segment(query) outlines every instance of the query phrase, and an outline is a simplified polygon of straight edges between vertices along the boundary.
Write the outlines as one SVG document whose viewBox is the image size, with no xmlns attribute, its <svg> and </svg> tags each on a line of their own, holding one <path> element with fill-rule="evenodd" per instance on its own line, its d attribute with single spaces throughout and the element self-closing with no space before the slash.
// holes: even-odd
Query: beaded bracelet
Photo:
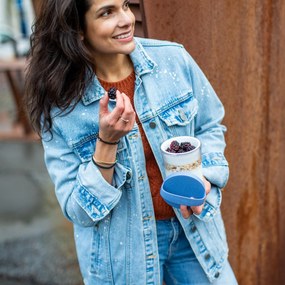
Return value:
<svg viewBox="0 0 285 285">
<path fill-rule="evenodd" d="M 99 134 L 97 137 L 98 140 L 106 144 L 111 145 L 117 145 L 120 141 L 121 140 L 114 142 L 110 142 L 106 141 L 99 137 Z"/>
<path fill-rule="evenodd" d="M 114 167 L 117 161 L 116 161 L 112 164 L 111 164 L 108 166 L 104 166 L 100 164 L 98 164 L 94 158 L 95 157 L 92 157 L 92 161 L 94 165 L 102 169 L 110 169 Z"/>
</svg>

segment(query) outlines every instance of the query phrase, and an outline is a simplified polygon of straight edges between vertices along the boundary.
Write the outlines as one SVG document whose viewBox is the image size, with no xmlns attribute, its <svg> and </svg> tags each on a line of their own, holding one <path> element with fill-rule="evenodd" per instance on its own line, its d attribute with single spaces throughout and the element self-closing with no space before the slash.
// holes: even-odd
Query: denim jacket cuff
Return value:
<svg viewBox="0 0 285 285">
<path fill-rule="evenodd" d="M 229 172 L 228 163 L 223 154 L 215 152 L 216 153 L 207 153 L 202 155 L 202 169 L 203 175 L 212 185 L 216 185 L 217 187 L 221 188 L 225 187 L 229 177 Z"/>
<path fill-rule="evenodd" d="M 229 172 L 228 163 L 222 153 L 214 152 L 216 153 L 211 153 L 203 154 L 202 159 L 202 165 L 203 165 L 202 169 L 203 175 L 212 185 L 209 195 L 208 193 L 201 215 L 194 215 L 200 219 L 200 220 L 207 221 L 213 218 L 219 209 L 222 201 L 222 196 L 221 189 L 226 185 L 229 176 Z"/>
<path fill-rule="evenodd" d="M 116 164 L 113 179 L 112 185 L 107 182 L 101 174 L 97 167 L 91 162 L 81 166 L 78 175 L 78 180 L 80 185 L 73 194 L 75 199 L 78 203 L 90 217 L 93 221 L 97 221 L 105 217 L 115 206 L 118 202 L 122 194 L 121 189 L 125 182 L 129 179 L 130 175 L 130 170 L 118 163 Z"/>
<path fill-rule="evenodd" d="M 216 214 L 219 211 L 222 200 L 222 196 L 220 188 L 216 187 L 217 186 L 212 186 L 210 193 L 208 194 L 202 211 L 201 214 L 198 215 L 194 214 L 196 217 L 205 222 L 211 220 Z"/>
</svg>

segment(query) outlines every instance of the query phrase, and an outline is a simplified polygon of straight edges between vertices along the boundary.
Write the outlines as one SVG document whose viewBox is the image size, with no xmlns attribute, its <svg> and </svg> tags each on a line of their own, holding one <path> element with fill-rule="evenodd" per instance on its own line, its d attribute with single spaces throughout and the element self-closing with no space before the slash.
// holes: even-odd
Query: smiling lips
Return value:
<svg viewBox="0 0 285 285">
<path fill-rule="evenodd" d="M 130 38 L 132 34 L 131 31 L 130 32 L 118 35 L 119 36 L 115 36 L 112 38 L 117 39 L 121 39 L 119 40 L 124 39 L 129 39 Z"/>
</svg>

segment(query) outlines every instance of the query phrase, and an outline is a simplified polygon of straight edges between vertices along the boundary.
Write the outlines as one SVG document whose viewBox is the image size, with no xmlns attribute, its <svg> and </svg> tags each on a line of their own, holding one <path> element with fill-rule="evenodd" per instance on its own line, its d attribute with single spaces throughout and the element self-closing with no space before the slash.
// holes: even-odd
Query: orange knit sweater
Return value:
<svg viewBox="0 0 285 285">
<path fill-rule="evenodd" d="M 168 219 L 175 216 L 173 209 L 164 201 L 160 195 L 160 189 L 162 182 L 162 178 L 157 164 L 154 156 L 152 152 L 149 144 L 140 122 L 137 119 L 137 122 L 142 139 L 142 143 L 143 143 L 146 162 L 147 173 L 150 185 L 155 214 L 156 219 L 160 220 L 163 219 Z M 133 71 L 129 76 L 121 81 L 115 82 L 108 82 L 98 79 L 105 90 L 109 90 L 109 88 L 114 87 L 121 92 L 124 92 L 130 99 L 134 107 L 133 99 L 134 101 L 135 72 Z"/>
</svg>

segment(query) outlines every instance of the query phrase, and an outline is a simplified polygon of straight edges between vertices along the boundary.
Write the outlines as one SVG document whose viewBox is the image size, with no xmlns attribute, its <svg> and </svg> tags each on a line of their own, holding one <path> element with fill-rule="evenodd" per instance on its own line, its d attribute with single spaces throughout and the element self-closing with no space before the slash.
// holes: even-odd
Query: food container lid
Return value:
<svg viewBox="0 0 285 285">
<path fill-rule="evenodd" d="M 191 173 L 183 172 L 178 172 L 173 174 L 172 174 L 165 179 L 160 189 L 160 193 L 164 200 L 170 205 L 176 208 L 180 208 L 180 205 L 193 206 L 197 206 L 202 205 L 206 197 L 205 187 L 203 181 L 197 176 Z"/>
</svg>

